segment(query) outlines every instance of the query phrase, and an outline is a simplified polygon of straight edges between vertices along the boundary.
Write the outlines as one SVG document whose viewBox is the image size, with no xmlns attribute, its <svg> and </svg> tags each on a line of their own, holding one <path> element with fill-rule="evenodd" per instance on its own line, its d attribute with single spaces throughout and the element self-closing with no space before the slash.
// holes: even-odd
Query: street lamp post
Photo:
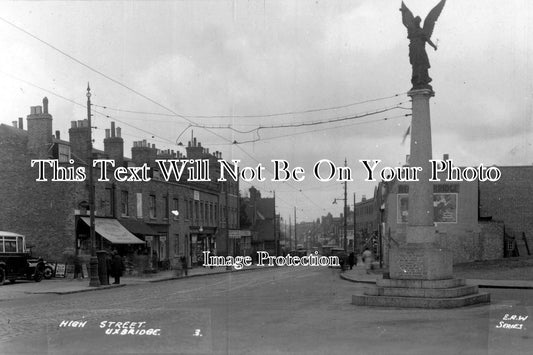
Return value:
<svg viewBox="0 0 533 355">
<path fill-rule="evenodd" d="M 96 255 L 95 226 L 95 194 L 93 178 L 93 165 L 92 142 L 91 104 L 91 94 L 89 84 L 88 84 L 86 96 L 87 96 L 87 106 L 88 130 L 88 155 L 89 167 L 88 171 L 89 177 L 89 197 L 90 219 L 90 233 L 91 247 L 90 270 L 90 281 L 89 286 L 94 287 L 100 287 L 100 282 L 98 272 L 98 260 Z"/>
</svg>

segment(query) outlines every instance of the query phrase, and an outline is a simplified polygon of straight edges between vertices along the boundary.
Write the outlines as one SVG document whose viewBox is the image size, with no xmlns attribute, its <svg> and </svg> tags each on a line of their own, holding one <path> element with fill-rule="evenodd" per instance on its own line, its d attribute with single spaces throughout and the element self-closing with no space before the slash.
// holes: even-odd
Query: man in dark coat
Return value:
<svg viewBox="0 0 533 355">
<path fill-rule="evenodd" d="M 110 275 L 114 277 L 115 281 L 113 284 L 119 284 L 120 282 L 120 278 L 124 269 L 124 264 L 122 258 L 115 249 L 112 256 L 111 265 L 111 271 Z"/>
<path fill-rule="evenodd" d="M 355 263 L 355 257 L 354 252 L 352 252 L 349 254 L 348 261 L 350 268 L 350 270 L 352 270 L 354 265 L 355 265 L 356 261 Z"/>
</svg>

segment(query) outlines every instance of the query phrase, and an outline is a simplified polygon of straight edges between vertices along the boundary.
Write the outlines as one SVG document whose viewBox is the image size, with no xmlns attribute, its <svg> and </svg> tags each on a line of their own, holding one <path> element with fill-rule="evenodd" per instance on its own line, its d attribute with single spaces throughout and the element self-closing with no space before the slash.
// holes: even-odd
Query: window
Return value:
<svg viewBox="0 0 533 355">
<path fill-rule="evenodd" d="M 142 218 L 143 214 L 142 201 L 142 193 L 136 193 L 136 204 L 137 214 L 137 218 Z"/>
<path fill-rule="evenodd" d="M 113 214 L 113 190 L 110 188 L 105 188 L 105 197 L 103 201 L 103 205 L 104 213 L 107 216 L 112 216 Z"/>
<path fill-rule="evenodd" d="M 149 198 L 149 217 L 152 218 L 156 218 L 157 214 L 156 213 L 156 196 L 154 195 L 150 195 Z"/>
<path fill-rule="evenodd" d="M 164 210 L 163 217 L 167 219 L 169 218 L 169 200 L 167 195 L 163 196 L 163 202 Z"/>
<path fill-rule="evenodd" d="M 129 215 L 128 202 L 128 191 L 122 190 L 121 193 L 121 212 L 122 216 L 127 216 Z"/>
<path fill-rule="evenodd" d="M 198 218 L 200 222 L 198 223 L 200 224 L 204 224 L 204 204 L 203 202 L 199 202 L 200 207 L 200 211 L 199 216 Z"/>
<path fill-rule="evenodd" d="M 179 209 L 179 201 L 176 197 L 174 200 L 173 198 L 173 211 L 178 211 L 180 213 L 182 212 Z M 173 219 L 176 220 L 177 220 L 179 215 L 173 214 Z"/>
<path fill-rule="evenodd" d="M 25 248 L 24 241 L 23 237 L 17 237 L 17 248 L 18 252 L 25 252 Z"/>
<path fill-rule="evenodd" d="M 6 253 L 13 252 L 11 253 L 16 253 L 17 251 L 16 239 L 14 238 L 10 238 L 6 237 L 4 240 L 4 249 Z"/>
<path fill-rule="evenodd" d="M 179 255 L 179 234 L 175 234 L 174 239 L 174 255 L 177 256 Z"/>
</svg>

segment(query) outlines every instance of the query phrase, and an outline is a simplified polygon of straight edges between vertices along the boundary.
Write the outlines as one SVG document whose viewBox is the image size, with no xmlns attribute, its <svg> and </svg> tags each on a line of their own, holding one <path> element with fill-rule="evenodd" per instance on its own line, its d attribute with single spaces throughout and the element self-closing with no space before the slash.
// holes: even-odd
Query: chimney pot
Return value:
<svg viewBox="0 0 533 355">
<path fill-rule="evenodd" d="M 105 138 L 110 138 L 110 129 L 105 129 Z"/>
<path fill-rule="evenodd" d="M 12 123 L 13 127 L 17 128 L 17 126 L 18 122 L 16 121 L 12 121 Z"/>
<path fill-rule="evenodd" d="M 443 160 L 446 160 L 444 161 L 449 160 L 449 154 L 444 154 L 443 156 Z"/>
<path fill-rule="evenodd" d="M 120 138 L 121 136 L 121 129 L 120 127 L 116 127 L 116 136 Z"/>
<path fill-rule="evenodd" d="M 77 128 L 77 121 L 71 121 L 71 128 Z"/>
<path fill-rule="evenodd" d="M 115 137 L 115 123 L 113 120 L 111 123 L 111 137 Z"/>
<path fill-rule="evenodd" d="M 55 135 L 56 135 L 56 139 L 58 139 L 59 141 L 60 137 L 60 131 L 58 130 L 56 130 Z"/>
<path fill-rule="evenodd" d="M 19 125 L 19 129 L 23 129 L 24 125 L 23 127 L 23 118 L 21 117 L 19 117 L 18 120 Z"/>
<path fill-rule="evenodd" d="M 48 114 L 48 99 L 49 98 L 45 97 L 43 99 L 43 110 L 45 114 Z"/>
</svg>

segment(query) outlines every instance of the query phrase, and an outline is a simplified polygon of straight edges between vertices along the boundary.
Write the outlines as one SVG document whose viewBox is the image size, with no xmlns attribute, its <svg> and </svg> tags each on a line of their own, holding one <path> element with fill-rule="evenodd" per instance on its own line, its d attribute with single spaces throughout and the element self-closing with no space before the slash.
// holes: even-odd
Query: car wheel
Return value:
<svg viewBox="0 0 533 355">
<path fill-rule="evenodd" d="M 53 269 L 51 267 L 47 266 L 48 267 L 45 267 L 44 271 L 44 275 L 43 275 L 45 279 L 51 279 L 53 276 Z"/>
<path fill-rule="evenodd" d="M 35 275 L 34 276 L 34 280 L 35 282 L 39 282 L 42 281 L 44 273 L 40 271 L 36 271 Z"/>
</svg>

